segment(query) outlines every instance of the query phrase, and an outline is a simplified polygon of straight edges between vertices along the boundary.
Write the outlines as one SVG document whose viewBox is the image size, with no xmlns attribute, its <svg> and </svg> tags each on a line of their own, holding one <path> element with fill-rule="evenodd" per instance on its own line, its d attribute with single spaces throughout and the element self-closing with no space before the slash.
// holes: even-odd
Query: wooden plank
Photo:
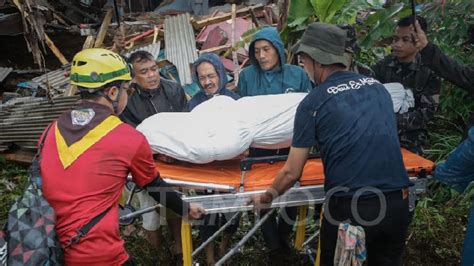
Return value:
<svg viewBox="0 0 474 266">
<path fill-rule="evenodd" d="M 233 48 L 235 45 L 235 37 L 236 9 L 236 5 L 234 4 L 232 4 L 231 21 L 231 43 Z M 237 57 L 237 53 L 234 48 L 232 52 L 232 56 L 234 67 L 233 71 L 234 75 L 234 80 L 235 84 L 238 84 L 239 72 L 240 72 L 239 67 L 239 63 Z"/>
<path fill-rule="evenodd" d="M 25 164 L 31 164 L 32 161 L 35 154 L 34 152 L 19 151 L 14 153 L 4 153 L 3 155 L 6 160 Z"/>
<path fill-rule="evenodd" d="M 214 24 L 225 21 L 229 19 L 231 19 L 232 15 L 231 13 L 228 13 L 223 15 L 209 18 L 204 20 L 196 21 L 192 20 L 193 27 L 196 29 L 200 29 L 206 26 Z M 254 6 L 250 7 L 243 8 L 236 11 L 236 16 L 239 17 L 245 16 L 249 14 L 250 14 L 250 10 L 252 9 L 255 11 L 262 11 L 264 6 L 261 4 L 259 4 Z"/>
<path fill-rule="evenodd" d="M 101 47 L 106 36 L 107 31 L 111 22 L 112 16 L 113 14 L 112 9 L 108 9 L 106 14 L 104 18 L 101 26 L 97 35 L 94 46 L 96 48 Z"/>
<path fill-rule="evenodd" d="M 44 35 L 47 46 L 50 48 L 53 53 L 58 59 L 61 63 L 63 65 L 69 64 L 68 60 L 67 60 L 61 52 L 55 45 L 46 33 Z"/>
<path fill-rule="evenodd" d="M 232 48 L 231 45 L 220 45 L 222 46 L 213 47 L 208 49 L 202 50 L 199 51 L 199 54 L 208 53 L 213 53 L 218 54 L 224 51 L 226 51 Z"/>
<path fill-rule="evenodd" d="M 91 35 L 88 35 L 84 43 L 82 48 L 83 50 L 85 49 L 92 48 L 94 45 L 95 41 L 95 37 Z"/>
</svg>

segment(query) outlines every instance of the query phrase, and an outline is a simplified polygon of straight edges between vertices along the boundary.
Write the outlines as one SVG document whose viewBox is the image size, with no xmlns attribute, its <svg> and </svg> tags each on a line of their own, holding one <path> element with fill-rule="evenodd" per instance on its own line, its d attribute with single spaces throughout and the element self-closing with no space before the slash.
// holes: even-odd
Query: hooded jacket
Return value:
<svg viewBox="0 0 474 266">
<path fill-rule="evenodd" d="M 200 104 L 217 95 L 225 95 L 230 97 L 236 100 L 240 98 L 239 95 L 225 88 L 228 81 L 224 66 L 217 55 L 208 53 L 202 55 L 198 58 L 194 64 L 194 80 L 198 83 L 201 90 L 188 102 L 187 109 L 190 111 Z M 215 70 L 219 77 L 219 89 L 214 94 L 210 95 L 206 95 L 203 88 L 199 82 L 197 71 L 197 67 L 203 62 L 207 62 L 213 65 Z"/>
<path fill-rule="evenodd" d="M 267 27 L 259 31 L 255 34 L 254 38 L 249 47 L 249 57 L 251 65 L 243 69 L 240 74 L 237 89 L 238 94 L 243 97 L 248 96 L 275 94 L 279 94 L 291 92 L 309 92 L 313 89 L 308 76 L 301 67 L 289 64 L 285 64 L 286 60 L 284 45 L 277 31 L 274 27 Z M 266 71 L 262 70 L 255 56 L 255 42 L 259 40 L 266 40 L 271 43 L 278 53 L 279 57 L 279 65 L 273 69 Z"/>
</svg>

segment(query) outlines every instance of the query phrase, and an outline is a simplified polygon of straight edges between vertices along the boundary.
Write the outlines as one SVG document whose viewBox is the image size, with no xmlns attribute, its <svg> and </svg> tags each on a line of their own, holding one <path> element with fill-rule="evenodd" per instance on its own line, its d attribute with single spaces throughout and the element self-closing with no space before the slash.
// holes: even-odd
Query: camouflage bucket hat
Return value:
<svg viewBox="0 0 474 266">
<path fill-rule="evenodd" d="M 311 57 L 314 60 L 324 65 L 329 65 L 337 63 L 343 64 L 346 67 L 350 65 L 349 61 L 345 55 L 346 31 L 334 25 L 316 22 L 309 25 L 309 26 L 305 31 L 301 39 L 292 49 L 293 53 L 297 54 L 300 53 L 305 53 Z"/>
</svg>

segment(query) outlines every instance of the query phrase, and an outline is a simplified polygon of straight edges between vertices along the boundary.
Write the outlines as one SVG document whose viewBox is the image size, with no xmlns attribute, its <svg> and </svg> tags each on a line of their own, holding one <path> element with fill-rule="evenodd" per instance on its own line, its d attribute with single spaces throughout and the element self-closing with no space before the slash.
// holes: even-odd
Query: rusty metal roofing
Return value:
<svg viewBox="0 0 474 266">
<path fill-rule="evenodd" d="M 23 149 L 30 150 L 36 148 L 36 143 L 45 127 L 54 120 L 58 118 L 63 112 L 76 106 L 79 96 L 73 96 L 71 97 L 62 97 L 54 98 L 52 102 L 45 98 L 35 98 L 27 97 L 17 100 L 14 104 L 0 106 L 0 153 L 15 145 Z"/>
<path fill-rule="evenodd" d="M 138 49 L 134 49 L 125 54 L 125 57 L 129 58 L 131 54 L 137 51 L 146 51 L 153 55 L 155 57 L 153 58 L 158 58 L 160 51 L 161 46 L 161 42 L 158 41 L 158 42 L 154 44 L 150 44 L 146 46 L 137 48 Z"/>
<path fill-rule="evenodd" d="M 66 66 L 68 67 L 58 69 L 47 73 L 41 76 L 36 77 L 32 79 L 32 81 L 37 83 L 44 88 L 53 90 L 53 95 L 54 93 L 55 95 L 54 91 L 58 92 L 59 94 L 64 93 L 67 88 L 69 88 L 70 84 L 69 77 L 65 76 L 65 72 L 69 71 L 70 70 L 70 66 Z"/>
<path fill-rule="evenodd" d="M 190 15 L 186 13 L 183 14 L 166 18 L 164 23 L 165 31 L 166 59 L 174 64 L 178 71 L 180 82 L 182 86 L 193 83 L 192 76 L 191 66 L 197 58 L 196 42 L 193 28 L 190 21 Z"/>
<path fill-rule="evenodd" d="M 13 70 L 13 68 L 6 68 L 0 67 L 0 82 L 2 82 Z"/>
</svg>

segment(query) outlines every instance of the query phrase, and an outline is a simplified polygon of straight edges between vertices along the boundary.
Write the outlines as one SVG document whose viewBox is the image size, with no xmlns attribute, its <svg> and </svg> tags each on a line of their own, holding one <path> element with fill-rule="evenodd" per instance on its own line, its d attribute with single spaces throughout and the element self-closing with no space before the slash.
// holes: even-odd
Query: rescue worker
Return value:
<svg viewBox="0 0 474 266">
<path fill-rule="evenodd" d="M 420 51 L 422 58 L 422 62 L 440 76 L 472 94 L 474 91 L 474 68 L 463 66 L 443 53 L 435 44 L 429 43 L 425 33 L 417 20 L 416 25 L 416 32 L 413 32 L 417 42 L 417 47 Z M 435 179 L 436 179 L 451 186 L 461 193 L 465 190 L 474 179 L 474 127 L 472 127 L 472 117 L 471 122 L 467 137 L 448 157 L 446 161 L 437 165 L 435 171 Z M 461 261 L 461 266 L 467 266 L 474 265 L 474 203 L 471 206 L 467 230 L 465 235 Z"/>
<path fill-rule="evenodd" d="M 249 46 L 249 58 L 251 65 L 243 69 L 239 76 L 237 87 L 237 93 L 241 96 L 251 96 L 277 94 L 296 92 L 311 92 L 312 86 L 308 76 L 301 67 L 294 65 L 286 64 L 286 59 L 284 45 L 277 30 L 273 27 L 267 27 L 256 32 L 253 40 Z M 292 207 L 281 209 L 278 218 L 272 217 L 266 221 L 261 228 L 268 252 L 269 260 L 273 263 L 281 263 L 285 260 L 289 259 L 290 250 L 288 240 L 290 234 L 297 214 L 296 208 Z M 249 148 L 249 157 L 257 157 L 288 154 L 289 148 L 273 150 Z"/>
<path fill-rule="evenodd" d="M 392 54 L 384 58 L 373 67 L 374 77 L 382 83 L 389 83 L 394 82 L 401 83 L 407 89 L 412 91 L 414 96 L 415 104 L 409 111 L 402 114 L 397 113 L 397 128 L 401 146 L 419 154 L 423 154 L 423 148 L 427 143 L 428 139 L 427 126 L 428 122 L 433 118 L 438 106 L 438 98 L 441 85 L 441 81 L 431 69 L 423 65 L 414 39 L 412 33 L 412 17 L 408 16 L 399 20 L 393 36 L 392 45 Z M 426 21 L 421 17 L 416 17 L 421 23 L 423 30 L 426 31 L 427 27 Z"/>
<path fill-rule="evenodd" d="M 278 173 L 272 185 L 265 193 L 252 197 L 249 203 L 254 205 L 255 212 L 268 207 L 272 200 L 286 191 L 301 177 L 311 146 L 319 145 L 324 168 L 326 198 L 320 232 L 320 254 L 318 258 L 320 265 L 333 265 L 339 224 L 346 223 L 364 227 L 369 265 L 401 265 L 406 233 L 409 224 L 408 187 L 410 183 L 404 166 L 396 129 L 396 120 L 389 93 L 377 80 L 353 72 L 345 71 L 350 64 L 344 55 L 346 32 L 334 25 L 313 22 L 305 31 L 300 42 L 294 48 L 294 52 L 299 55 L 310 78 L 317 85 L 313 90 L 298 106 L 295 118 L 292 144 L 288 158 L 284 166 Z M 351 208 L 353 200 L 357 203 Z"/>
<path fill-rule="evenodd" d="M 131 86 L 134 90 L 131 95 L 124 111 L 120 116 L 123 121 L 135 127 L 148 117 L 161 112 L 183 112 L 186 104 L 185 92 L 182 87 L 176 82 L 160 77 L 158 65 L 153 55 L 146 51 L 138 51 L 131 54 L 128 60 L 132 66 L 133 82 Z M 158 250 L 163 242 L 163 238 L 161 224 L 165 222 L 157 212 L 151 212 L 143 215 L 143 222 L 142 227 L 150 243 Z M 181 238 L 181 220 L 176 214 L 165 209 L 161 209 L 159 214 L 164 214 L 170 230 L 174 241 L 171 252 L 177 262 L 182 261 Z M 139 200 L 140 208 L 145 208 L 150 207 L 156 204 L 155 200 L 144 191 L 135 194 Z M 171 158 L 161 155 L 157 158 L 167 162 L 171 162 Z"/>
<path fill-rule="evenodd" d="M 217 95 L 226 95 L 236 100 L 240 98 L 240 96 L 234 92 L 226 88 L 228 81 L 224 66 L 217 55 L 210 53 L 205 53 L 198 58 L 194 64 L 195 78 L 198 83 L 201 90 L 193 96 L 193 98 L 187 103 L 187 109 L 190 111 L 200 104 Z"/>
<path fill-rule="evenodd" d="M 149 144 L 143 135 L 130 126 L 120 121 L 118 117 L 126 106 L 128 96 L 123 86 L 131 79 L 129 69 L 125 61 L 117 54 L 104 49 L 96 48 L 81 51 L 74 56 L 70 73 L 71 84 L 78 86 L 82 100 L 76 108 L 61 115 L 48 131 L 41 154 L 42 158 L 40 164 L 44 196 L 55 210 L 57 220 L 55 226 L 64 249 L 66 265 L 134 265 L 133 260 L 124 249 L 124 241 L 120 238 L 118 219 L 118 205 L 128 174 L 131 173 L 134 182 L 140 186 L 149 189 L 149 194 L 160 203 L 172 209 L 177 213 L 190 219 L 199 218 L 204 212 L 201 206 L 183 202 L 177 193 L 162 180 L 156 170 Z M 88 224 L 99 215 L 103 215 L 85 236 L 78 235 L 77 230 Z M 79 240 L 75 243 L 68 245 L 71 240 Z"/>
</svg>

